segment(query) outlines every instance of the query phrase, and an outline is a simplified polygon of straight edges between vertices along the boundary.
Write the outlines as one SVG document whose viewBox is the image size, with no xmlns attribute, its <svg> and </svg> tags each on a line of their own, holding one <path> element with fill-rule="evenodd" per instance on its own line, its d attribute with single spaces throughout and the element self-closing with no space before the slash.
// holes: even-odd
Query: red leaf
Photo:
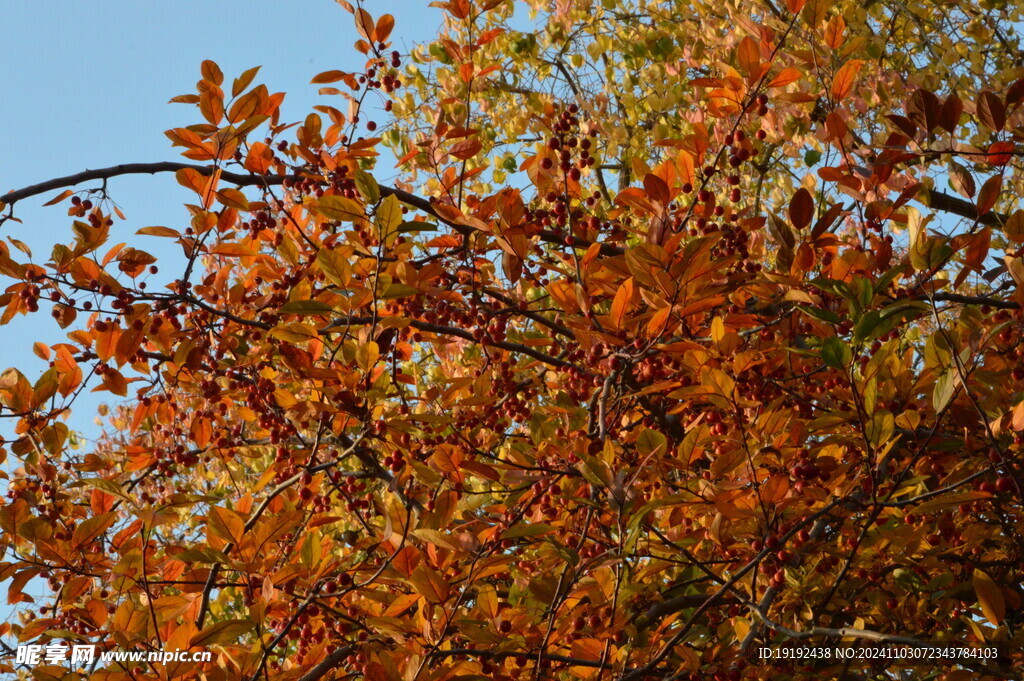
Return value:
<svg viewBox="0 0 1024 681">
<path fill-rule="evenodd" d="M 998 166 L 1003 166 L 1010 162 L 1012 155 L 1015 150 L 1015 143 L 1008 141 L 998 141 L 989 146 L 987 153 L 987 159 L 990 164 Z"/>
<path fill-rule="evenodd" d="M 467 160 L 474 157 L 482 149 L 482 143 L 476 138 L 464 140 L 452 146 L 449 152 L 452 156 L 461 160 Z"/>
</svg>

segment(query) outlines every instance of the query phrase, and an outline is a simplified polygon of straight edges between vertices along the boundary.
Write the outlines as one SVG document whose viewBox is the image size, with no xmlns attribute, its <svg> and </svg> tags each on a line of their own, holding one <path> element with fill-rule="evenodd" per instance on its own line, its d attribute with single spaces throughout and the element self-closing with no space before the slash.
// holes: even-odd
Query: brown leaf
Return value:
<svg viewBox="0 0 1024 681">
<path fill-rule="evenodd" d="M 1005 108 L 1001 99 L 994 93 L 984 89 L 979 96 L 976 104 L 977 114 L 979 121 L 993 131 L 998 132 L 1002 130 L 1006 121 L 1006 115 Z"/>
<path fill-rule="evenodd" d="M 801 186 L 795 193 L 791 199 L 789 206 L 789 213 L 790 221 L 797 230 L 801 230 L 809 225 L 814 213 L 814 201 L 809 191 Z M 792 247 L 794 244 L 788 244 Z"/>
</svg>

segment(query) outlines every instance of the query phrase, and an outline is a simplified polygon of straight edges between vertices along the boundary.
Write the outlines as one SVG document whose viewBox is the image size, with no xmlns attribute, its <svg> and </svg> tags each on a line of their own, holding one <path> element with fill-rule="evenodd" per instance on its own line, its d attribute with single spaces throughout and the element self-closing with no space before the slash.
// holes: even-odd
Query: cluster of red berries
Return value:
<svg viewBox="0 0 1024 681">
<path fill-rule="evenodd" d="M 579 107 L 575 104 L 571 104 L 557 115 L 551 127 L 552 136 L 547 139 L 546 146 L 553 152 L 557 152 L 558 166 L 563 175 L 574 181 L 580 180 L 582 170 L 595 165 L 596 159 L 589 153 L 598 134 L 596 127 L 591 127 L 585 134 L 580 131 Z M 550 155 L 541 159 L 541 167 L 548 171 L 555 166 L 555 161 Z"/>
</svg>

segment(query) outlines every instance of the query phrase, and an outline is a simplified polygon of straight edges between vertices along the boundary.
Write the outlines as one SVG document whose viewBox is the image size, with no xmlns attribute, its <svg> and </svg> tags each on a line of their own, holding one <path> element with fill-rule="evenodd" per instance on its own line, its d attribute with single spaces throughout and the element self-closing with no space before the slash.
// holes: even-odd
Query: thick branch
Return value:
<svg viewBox="0 0 1024 681">
<path fill-rule="evenodd" d="M 1005 223 L 1007 217 L 999 213 L 989 212 L 979 218 L 976 205 L 971 202 L 941 191 L 931 190 L 926 193 L 922 191 L 921 201 L 931 209 L 951 213 L 972 220 L 976 220 L 982 224 L 996 226 Z"/>
<path fill-rule="evenodd" d="M 936 301 L 961 303 L 971 305 L 979 305 L 1002 309 L 1018 309 L 1020 305 L 1012 301 L 993 298 L 985 296 L 973 296 L 942 292 L 938 292 L 931 297 Z"/>
<path fill-rule="evenodd" d="M 163 162 L 122 164 L 105 168 L 90 170 L 49 180 L 9 192 L 0 197 L 0 204 L 10 206 L 21 200 L 42 194 L 52 190 L 73 186 L 84 182 L 107 179 L 123 175 L 152 174 L 190 169 L 209 176 L 214 170 L 213 166 L 165 161 Z M 384 186 L 380 186 L 381 196 L 394 195 L 402 202 L 432 216 L 462 234 L 473 232 L 473 228 L 451 222 L 439 215 L 431 201 L 400 189 Z M 290 175 L 264 175 L 239 173 L 221 170 L 221 179 L 239 186 L 260 186 L 281 185 L 286 180 L 302 179 L 304 175 L 298 173 Z M 543 230 L 539 236 L 545 241 L 561 245 L 563 241 L 559 235 L 549 230 Z M 609 244 L 601 244 L 601 252 L 605 255 L 622 255 L 623 249 Z M 586 248 L 591 244 L 583 239 L 577 239 L 577 248 Z"/>
<path fill-rule="evenodd" d="M 540 352 L 528 346 L 522 344 L 504 341 L 496 341 L 488 344 L 491 346 L 526 355 L 551 366 L 562 367 L 572 366 L 572 363 L 560 359 Z M 475 343 L 479 343 L 472 333 L 462 328 L 441 325 L 413 319 L 409 322 L 410 326 L 419 330 L 441 335 L 458 337 Z M 323 333 L 353 325 L 368 324 L 373 322 L 372 317 L 352 317 L 337 319 L 318 331 Z"/>
</svg>

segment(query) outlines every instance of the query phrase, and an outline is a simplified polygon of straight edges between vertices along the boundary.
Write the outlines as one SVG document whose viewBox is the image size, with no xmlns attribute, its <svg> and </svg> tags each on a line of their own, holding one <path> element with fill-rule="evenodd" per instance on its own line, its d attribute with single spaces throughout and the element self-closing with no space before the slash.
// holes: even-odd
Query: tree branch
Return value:
<svg viewBox="0 0 1024 681">
<path fill-rule="evenodd" d="M 562 367 L 574 366 L 571 363 L 543 353 L 523 344 L 504 341 L 496 341 L 487 345 L 526 355 L 551 366 Z M 441 335 L 458 337 L 479 344 L 471 332 L 461 328 L 441 325 L 413 319 L 409 324 L 412 328 Z M 372 317 L 352 317 L 350 318 L 338 318 L 319 330 L 320 333 L 326 333 L 335 329 L 343 328 L 354 324 L 358 325 L 372 323 Z"/>
<path fill-rule="evenodd" d="M 335 650 L 301 677 L 298 681 L 316 681 L 338 666 L 353 650 L 349 645 Z"/>
<path fill-rule="evenodd" d="M 926 191 L 919 196 L 922 203 L 932 209 L 958 215 L 967 219 L 976 220 L 982 224 L 996 226 L 1004 224 L 1008 217 L 991 211 L 979 217 L 976 205 L 972 202 L 965 200 L 942 191 L 934 190 Z"/>
<path fill-rule="evenodd" d="M 162 162 L 122 164 L 105 168 L 90 170 L 52 179 L 9 192 L 0 197 L 0 207 L 11 206 L 17 202 L 53 190 L 72 186 L 94 180 L 105 180 L 117 176 L 174 172 L 184 169 L 190 169 L 207 176 L 215 170 L 212 166 L 166 161 Z M 381 196 L 395 195 L 400 201 L 437 219 L 462 234 L 467 234 L 477 230 L 467 226 L 451 222 L 440 215 L 431 201 L 397 188 L 380 186 Z M 299 173 L 288 175 L 264 175 L 239 173 L 221 170 L 221 179 L 239 186 L 260 186 L 281 185 L 287 180 L 303 179 L 303 175 Z M 563 237 L 549 230 L 543 230 L 540 234 L 541 239 L 550 243 L 563 244 Z M 623 249 L 609 244 L 601 244 L 601 253 L 610 256 L 623 254 Z M 577 247 L 586 249 L 591 243 L 584 239 L 577 239 Z"/>
</svg>

